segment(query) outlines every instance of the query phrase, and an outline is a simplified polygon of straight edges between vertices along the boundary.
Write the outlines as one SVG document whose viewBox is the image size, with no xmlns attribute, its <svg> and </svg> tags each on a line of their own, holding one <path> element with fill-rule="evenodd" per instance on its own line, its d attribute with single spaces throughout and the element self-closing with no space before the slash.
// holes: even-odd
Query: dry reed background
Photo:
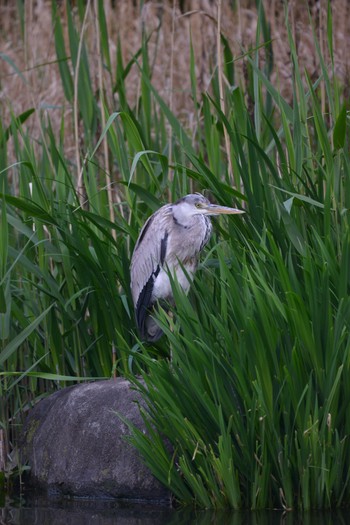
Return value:
<svg viewBox="0 0 350 525">
<path fill-rule="evenodd" d="M 192 38 L 196 60 L 197 87 L 200 91 L 208 89 L 211 75 L 216 63 L 217 13 L 217 2 L 208 0 L 154 1 L 149 2 L 122 0 L 115 2 L 105 0 L 104 5 L 108 27 L 110 51 L 115 62 L 117 43 L 120 37 L 125 64 L 136 53 L 141 44 L 143 27 L 150 36 L 149 48 L 153 72 L 153 84 L 178 117 L 190 128 L 194 119 L 189 70 L 190 34 Z M 37 108 L 36 116 L 28 121 L 33 138 L 40 136 L 40 113 L 48 111 L 54 131 L 59 131 L 62 107 L 68 115 L 72 110 L 65 100 L 57 66 L 51 17 L 52 2 L 47 0 L 29 0 L 24 3 L 24 24 L 21 30 L 21 21 L 16 3 L 0 0 L 0 49 L 2 56 L 0 63 L 0 110 L 5 123 L 9 121 L 10 108 L 16 116 L 31 107 Z M 327 0 L 316 1 L 294 0 L 287 3 L 302 70 L 304 66 L 313 79 L 319 72 L 308 8 L 324 52 L 327 35 L 326 26 Z M 228 40 L 236 57 L 255 45 L 257 15 L 256 4 L 252 0 L 222 1 L 222 32 Z M 273 40 L 274 69 L 272 81 L 280 87 L 283 96 L 289 98 L 292 90 L 291 79 L 292 69 L 284 19 L 284 2 L 280 0 L 263 1 Z M 349 90 L 350 60 L 348 50 L 350 41 L 350 3 L 346 0 L 335 0 L 331 2 L 333 11 L 335 71 L 341 83 Z M 95 2 L 91 1 L 85 30 L 90 56 L 90 65 L 96 64 L 91 78 L 97 94 L 101 67 L 98 50 L 95 10 Z M 130 106 L 136 107 L 140 86 L 139 74 L 135 65 L 126 82 Z M 243 59 L 236 62 L 236 82 L 243 85 L 247 80 L 244 74 Z M 66 155 L 74 151 L 74 139 L 65 129 Z M 65 18 L 66 2 L 57 2 L 63 18 Z M 11 59 L 23 76 L 17 74 L 7 60 Z M 104 87 L 111 83 L 111 77 L 104 73 Z M 115 77 L 115 63 L 111 66 Z M 118 100 L 114 107 L 118 110 Z"/>
</svg>

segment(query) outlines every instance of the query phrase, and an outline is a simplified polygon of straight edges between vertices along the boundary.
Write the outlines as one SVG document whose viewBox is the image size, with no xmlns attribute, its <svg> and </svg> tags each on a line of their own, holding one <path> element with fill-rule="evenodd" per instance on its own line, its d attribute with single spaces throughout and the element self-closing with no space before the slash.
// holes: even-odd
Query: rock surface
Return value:
<svg viewBox="0 0 350 525">
<path fill-rule="evenodd" d="M 117 412 L 143 430 L 145 428 L 136 402 L 142 403 L 140 395 L 130 388 L 130 383 L 121 377 L 116 380 L 100 381 L 72 386 L 57 392 L 41 401 L 30 411 L 24 426 L 21 450 L 22 460 L 30 466 L 29 481 L 31 486 L 43 488 L 56 493 L 80 497 L 119 498 L 170 502 L 170 492 L 157 481 L 142 462 L 138 453 L 124 438 L 130 433 L 127 425 L 115 414 Z"/>
</svg>

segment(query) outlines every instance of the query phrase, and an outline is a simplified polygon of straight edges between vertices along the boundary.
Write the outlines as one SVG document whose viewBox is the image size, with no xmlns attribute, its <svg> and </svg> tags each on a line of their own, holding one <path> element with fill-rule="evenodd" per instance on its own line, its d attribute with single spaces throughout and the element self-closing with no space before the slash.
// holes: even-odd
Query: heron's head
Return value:
<svg viewBox="0 0 350 525">
<path fill-rule="evenodd" d="M 246 213 L 242 210 L 219 205 L 211 204 L 208 199 L 198 193 L 196 194 L 189 194 L 175 202 L 173 206 L 173 212 L 176 218 L 176 214 L 180 215 L 184 218 L 189 218 L 196 215 L 209 215 L 232 214 L 239 214 Z"/>
</svg>

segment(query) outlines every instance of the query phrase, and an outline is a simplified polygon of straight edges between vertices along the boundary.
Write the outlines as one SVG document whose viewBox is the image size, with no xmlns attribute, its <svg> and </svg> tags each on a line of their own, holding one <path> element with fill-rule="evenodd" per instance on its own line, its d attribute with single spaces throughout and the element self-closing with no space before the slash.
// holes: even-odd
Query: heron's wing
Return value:
<svg viewBox="0 0 350 525">
<path fill-rule="evenodd" d="M 154 283 L 165 260 L 167 248 L 167 242 L 169 234 L 169 230 L 172 223 L 171 205 L 165 205 L 150 217 L 146 222 L 141 231 L 133 253 L 130 270 L 131 276 L 131 288 L 135 309 L 137 324 L 142 336 L 146 336 L 146 318 L 148 314 L 148 310 L 151 305 L 151 300 Z"/>
</svg>

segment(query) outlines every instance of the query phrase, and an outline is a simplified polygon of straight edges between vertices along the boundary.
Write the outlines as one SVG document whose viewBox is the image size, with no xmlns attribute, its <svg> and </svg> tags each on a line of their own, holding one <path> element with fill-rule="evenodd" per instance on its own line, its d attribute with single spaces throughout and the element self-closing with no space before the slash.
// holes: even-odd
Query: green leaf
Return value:
<svg viewBox="0 0 350 525">
<path fill-rule="evenodd" d="M 98 0 L 98 14 L 100 34 L 101 43 L 101 47 L 108 69 L 111 70 L 111 62 L 109 48 L 109 39 L 108 30 L 107 26 L 103 0 Z"/>
<path fill-rule="evenodd" d="M 29 116 L 35 112 L 35 108 L 31 108 L 18 115 L 17 117 L 13 118 L 13 123 L 16 129 L 20 129 L 19 128 L 29 117 Z M 5 131 L 3 136 L 3 140 L 7 141 L 12 135 L 13 133 L 13 125 L 10 125 Z"/>
<path fill-rule="evenodd" d="M 5 195 L 0 192 L 0 198 L 5 198 L 6 202 L 12 205 L 34 217 L 48 223 L 55 223 L 55 219 L 49 214 L 41 207 L 36 204 L 31 200 L 23 198 L 15 197 L 7 194 Z"/>
<path fill-rule="evenodd" d="M 42 312 L 39 316 L 26 327 L 11 341 L 10 341 L 0 353 L 0 366 L 2 366 L 9 358 L 31 334 L 38 326 L 41 322 L 46 316 L 53 306 L 52 303 L 47 309 Z"/>
<path fill-rule="evenodd" d="M 68 62 L 70 59 L 66 52 L 65 46 L 65 42 L 61 20 L 58 13 L 57 8 L 56 2 L 52 2 L 52 20 L 54 32 L 55 47 L 56 53 L 58 60 L 58 65 L 62 82 L 64 93 L 66 98 L 69 102 L 73 102 L 73 94 L 74 90 L 73 85 L 73 81 Z M 69 7 L 66 8 L 70 9 Z"/>
<path fill-rule="evenodd" d="M 160 207 L 160 203 L 159 199 L 147 190 L 142 187 L 142 186 L 132 183 L 122 182 L 121 180 L 121 184 L 126 185 L 127 185 L 129 189 L 137 195 L 138 195 L 140 199 L 146 203 L 152 211 L 156 210 Z"/>
<path fill-rule="evenodd" d="M 6 272 L 7 263 L 8 249 L 8 223 L 7 218 L 6 201 L 3 195 L 1 205 L 1 226 L 0 239 L 1 243 L 0 264 L 0 282 L 4 276 Z"/>
<path fill-rule="evenodd" d="M 0 314 L 5 314 L 7 310 L 7 305 L 5 297 L 5 285 L 4 283 L 0 283 Z"/>
<path fill-rule="evenodd" d="M 53 381 L 70 381 L 74 382 L 81 381 L 94 381 L 107 379 L 104 377 L 98 377 L 74 376 L 58 374 L 46 372 L 34 371 L 17 371 L 13 372 L 9 372 L 0 372 L 0 377 L 8 377 L 15 376 L 13 377 L 23 376 L 43 379 Z"/>
<path fill-rule="evenodd" d="M 132 163 L 130 170 L 129 184 L 130 184 L 138 163 L 142 156 L 145 155 L 152 154 L 156 155 L 159 159 L 164 173 L 166 174 L 168 169 L 168 160 L 166 156 L 162 155 L 155 151 L 151 150 L 145 150 L 143 151 L 139 151 L 135 156 Z M 155 183 L 159 190 L 159 184 L 152 171 L 152 179 Z"/>
<path fill-rule="evenodd" d="M 300 194 L 295 193 L 276 186 L 275 185 L 271 185 L 271 187 L 275 188 L 277 190 L 292 196 L 292 198 L 320 208 L 324 209 L 324 204 L 310 197 Z M 291 209 L 292 202 L 288 203 L 285 209 Z"/>
<path fill-rule="evenodd" d="M 347 115 L 346 104 L 344 103 L 336 121 L 333 132 L 333 137 L 334 149 L 337 150 L 343 148 L 345 143 L 346 133 L 346 121 Z"/>
<path fill-rule="evenodd" d="M 1 52 L 0 53 L 0 59 L 1 59 L 8 63 L 19 77 L 23 80 L 24 83 L 27 84 L 27 81 L 25 77 L 13 61 L 9 56 Z"/>
</svg>

